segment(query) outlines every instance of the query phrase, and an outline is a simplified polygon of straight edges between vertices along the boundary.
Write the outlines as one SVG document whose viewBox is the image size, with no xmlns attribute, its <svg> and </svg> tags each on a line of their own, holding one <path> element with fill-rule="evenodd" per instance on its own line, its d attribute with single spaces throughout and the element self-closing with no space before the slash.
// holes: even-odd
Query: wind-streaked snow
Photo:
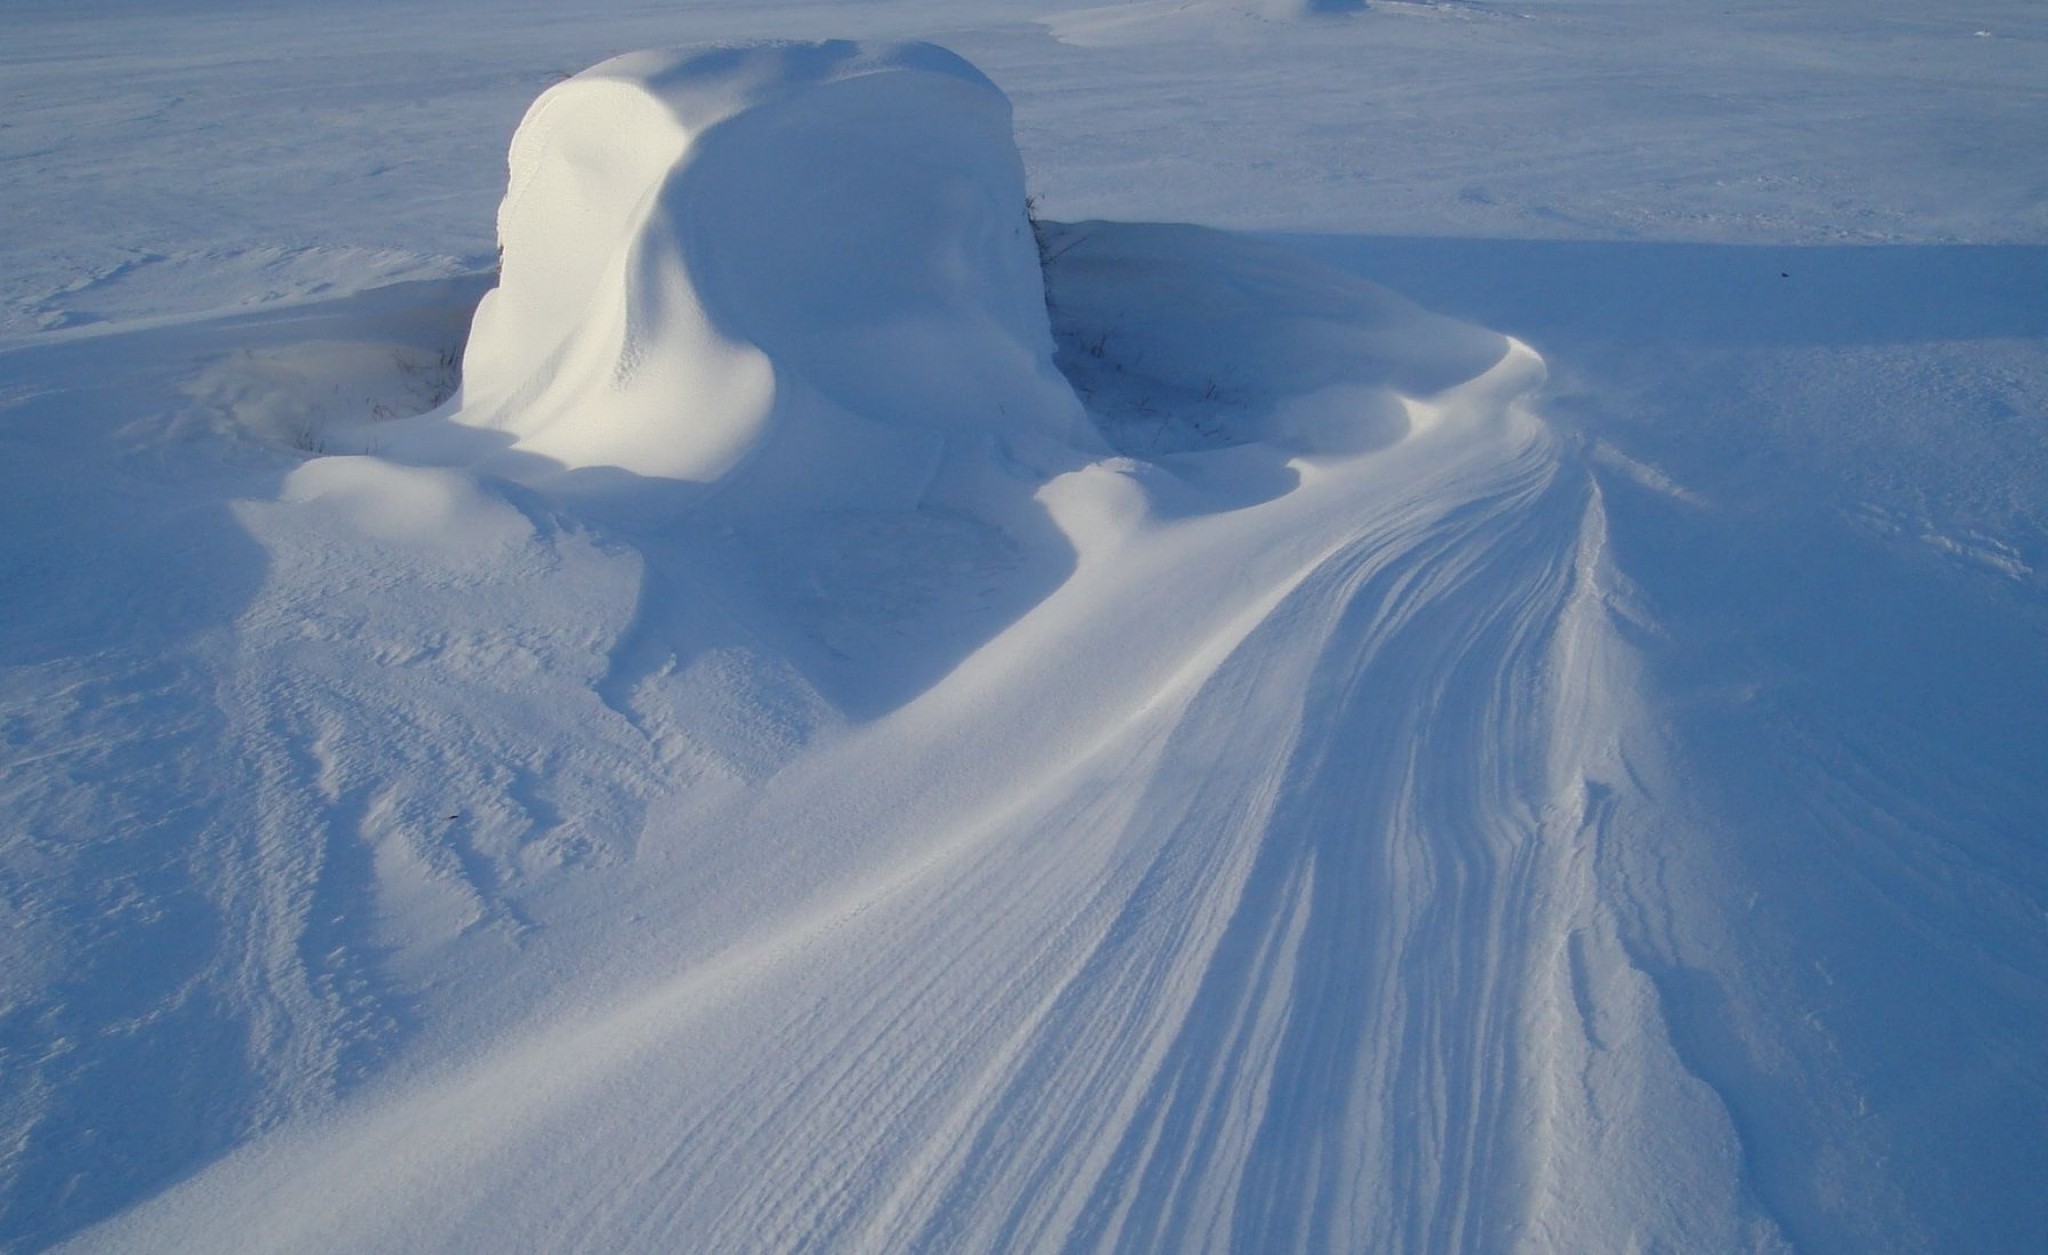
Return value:
<svg viewBox="0 0 2048 1255">
<path fill-rule="evenodd" d="M 2046 864 L 2047 254 L 2040 241 L 2042 20 L 2027 7 L 1499 3 L 988 5 L 702 5 L 576 19 L 512 5 L 249 12 L 23 10 L 4 57 L 17 98 L 0 150 L 35 224 L 9 235 L 0 367 L 0 745 L 0 1245 L 8 1249 L 1167 1250 L 2034 1250 L 2048 1233 L 2034 1181 L 2048 1160 Z M 953 46 L 800 44 L 844 30 Z M 724 47 L 605 58 L 698 38 Z"/>
</svg>

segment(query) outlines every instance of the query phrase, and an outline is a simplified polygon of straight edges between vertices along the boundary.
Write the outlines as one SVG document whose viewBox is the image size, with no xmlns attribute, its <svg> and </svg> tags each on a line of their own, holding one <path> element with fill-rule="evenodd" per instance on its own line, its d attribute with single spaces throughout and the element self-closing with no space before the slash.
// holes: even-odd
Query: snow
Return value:
<svg viewBox="0 0 2048 1255">
<path fill-rule="evenodd" d="M 510 184 L 497 219 L 504 277 L 479 307 L 466 352 L 458 423 L 512 436 L 500 463 L 540 457 L 566 468 L 609 467 L 648 477 L 718 485 L 727 497 L 786 491 L 828 469 L 813 492 L 849 491 L 913 505 L 952 446 L 1024 438 L 1079 439 L 1086 421 L 1053 366 L 1037 260 L 1024 214 L 1024 182 L 1002 93 L 964 62 L 934 46 L 868 47 L 846 44 L 716 47 L 688 52 L 626 54 L 572 77 L 541 95 L 512 139 Z M 879 464 L 858 475 L 848 464 L 888 444 L 897 482 Z"/>
<path fill-rule="evenodd" d="M 2048 1160 L 2048 767 L 2048 519 L 2048 257 L 2040 208 L 2043 26 L 2032 5 L 1498 3 L 987 5 L 959 0 L 551 8 L 470 0 L 425 12 L 367 1 L 317 7 L 19 6 L 9 20 L 1 143 L 18 224 L 0 240 L 0 919 L 0 1249 L 195 1250 L 2038 1250 L 2048 1229 L 2036 1182 Z"/>
</svg>

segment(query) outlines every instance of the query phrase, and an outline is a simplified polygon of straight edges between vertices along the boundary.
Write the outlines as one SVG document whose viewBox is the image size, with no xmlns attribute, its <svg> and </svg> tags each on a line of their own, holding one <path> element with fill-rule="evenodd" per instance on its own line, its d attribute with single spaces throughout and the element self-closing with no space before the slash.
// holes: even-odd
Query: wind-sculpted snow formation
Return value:
<svg viewBox="0 0 2048 1255">
<path fill-rule="evenodd" d="M 105 561 L 147 593 L 169 563 L 212 573 L 131 656 L 108 644 L 13 671 L 8 699 L 42 745 L 105 737 L 91 693 L 115 689 L 126 737 L 67 767 L 79 793 L 11 784 L 0 800 L 36 832 L 79 830 L 87 813 L 159 817 L 49 873 L 21 949 L 49 969 L 6 978 L 28 1071 L 8 1080 L 5 1241 L 88 1250 L 1084 1251 L 1844 1250 L 1921 1242 L 1833 1042 L 1784 1012 L 1793 980 L 1755 912 L 1636 651 L 1660 630 L 1615 563 L 1596 462 L 1532 408 L 1547 367 L 1535 351 L 1276 245 L 1185 226 L 1029 223 L 1004 95 L 954 55 L 925 45 L 769 44 L 630 54 L 546 91 L 513 139 L 500 280 L 478 309 L 457 397 L 418 418 L 319 428 L 311 459 L 229 462 L 184 426 L 146 454 L 224 502 L 167 552 L 154 525 L 186 508 L 152 481 L 100 495 L 137 527 Z M 234 343 L 193 395 L 238 414 L 233 378 L 399 322 L 388 304 L 449 295 L 433 288 L 130 337 L 121 374 L 62 411 L 79 450 L 143 442 L 123 399 L 178 377 L 200 336 Z M 83 640 L 122 621 L 122 602 L 65 585 L 50 597 Z M 22 377 L 80 378 L 98 341 L 20 351 Z M 127 964 L 147 978 L 66 1000 L 95 965 Z M 4 462 L 10 491 L 38 501 L 35 476 Z"/>
<path fill-rule="evenodd" d="M 516 473 L 529 460 L 718 486 L 727 498 L 797 493 L 913 505 L 951 453 L 1030 437 L 1075 441 L 1085 421 L 1052 364 L 1036 256 L 1021 210 L 1026 197 L 1006 97 L 968 64 L 936 46 L 741 45 L 621 56 L 561 82 L 537 99 L 512 140 L 509 187 L 497 219 L 503 277 L 479 307 L 465 357 L 458 421 L 512 437 L 511 453 L 484 463 Z"/>
</svg>

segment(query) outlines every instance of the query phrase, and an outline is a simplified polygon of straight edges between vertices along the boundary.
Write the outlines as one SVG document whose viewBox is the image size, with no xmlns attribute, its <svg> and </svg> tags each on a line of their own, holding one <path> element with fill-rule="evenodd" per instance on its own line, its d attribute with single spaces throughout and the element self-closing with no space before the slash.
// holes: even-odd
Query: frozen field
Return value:
<svg viewBox="0 0 2048 1255">
<path fill-rule="evenodd" d="M 15 0 L 0 24 L 0 1251 L 2041 1251 L 2048 1240 L 2048 243 L 2048 17 L 2037 3 L 1162 0 L 1096 6 L 943 0 L 557 5 Z"/>
</svg>

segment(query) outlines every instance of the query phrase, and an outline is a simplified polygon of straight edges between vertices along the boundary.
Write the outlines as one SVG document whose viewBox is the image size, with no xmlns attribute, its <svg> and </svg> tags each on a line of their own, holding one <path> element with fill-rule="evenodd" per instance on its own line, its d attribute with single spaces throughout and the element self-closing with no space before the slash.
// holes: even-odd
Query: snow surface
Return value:
<svg viewBox="0 0 2048 1255">
<path fill-rule="evenodd" d="M 1037 5 L 907 2 L 602 6 L 572 19 L 527 4 L 15 7 L 0 48 L 12 229 L 0 236 L 0 589 L 0 1248 L 95 1250 L 2017 1250 L 2048 1243 L 2048 761 L 2048 251 L 2042 237 L 2048 31 L 2035 5 L 1482 3 Z"/>
<path fill-rule="evenodd" d="M 930 45 L 871 47 L 846 44 L 741 46 L 619 56 L 547 90 L 513 136 L 509 187 L 498 217 L 503 277 L 479 306 L 466 349 L 458 423 L 512 436 L 499 465 L 530 477 L 534 458 L 560 469 L 611 468 L 644 477 L 717 485 L 725 498 L 823 494 L 914 507 L 952 447 L 1032 438 L 1079 440 L 1087 420 L 1056 370 L 1006 97 L 963 60 Z M 895 462 L 897 483 L 880 466 L 853 467 L 860 460 Z"/>
</svg>

